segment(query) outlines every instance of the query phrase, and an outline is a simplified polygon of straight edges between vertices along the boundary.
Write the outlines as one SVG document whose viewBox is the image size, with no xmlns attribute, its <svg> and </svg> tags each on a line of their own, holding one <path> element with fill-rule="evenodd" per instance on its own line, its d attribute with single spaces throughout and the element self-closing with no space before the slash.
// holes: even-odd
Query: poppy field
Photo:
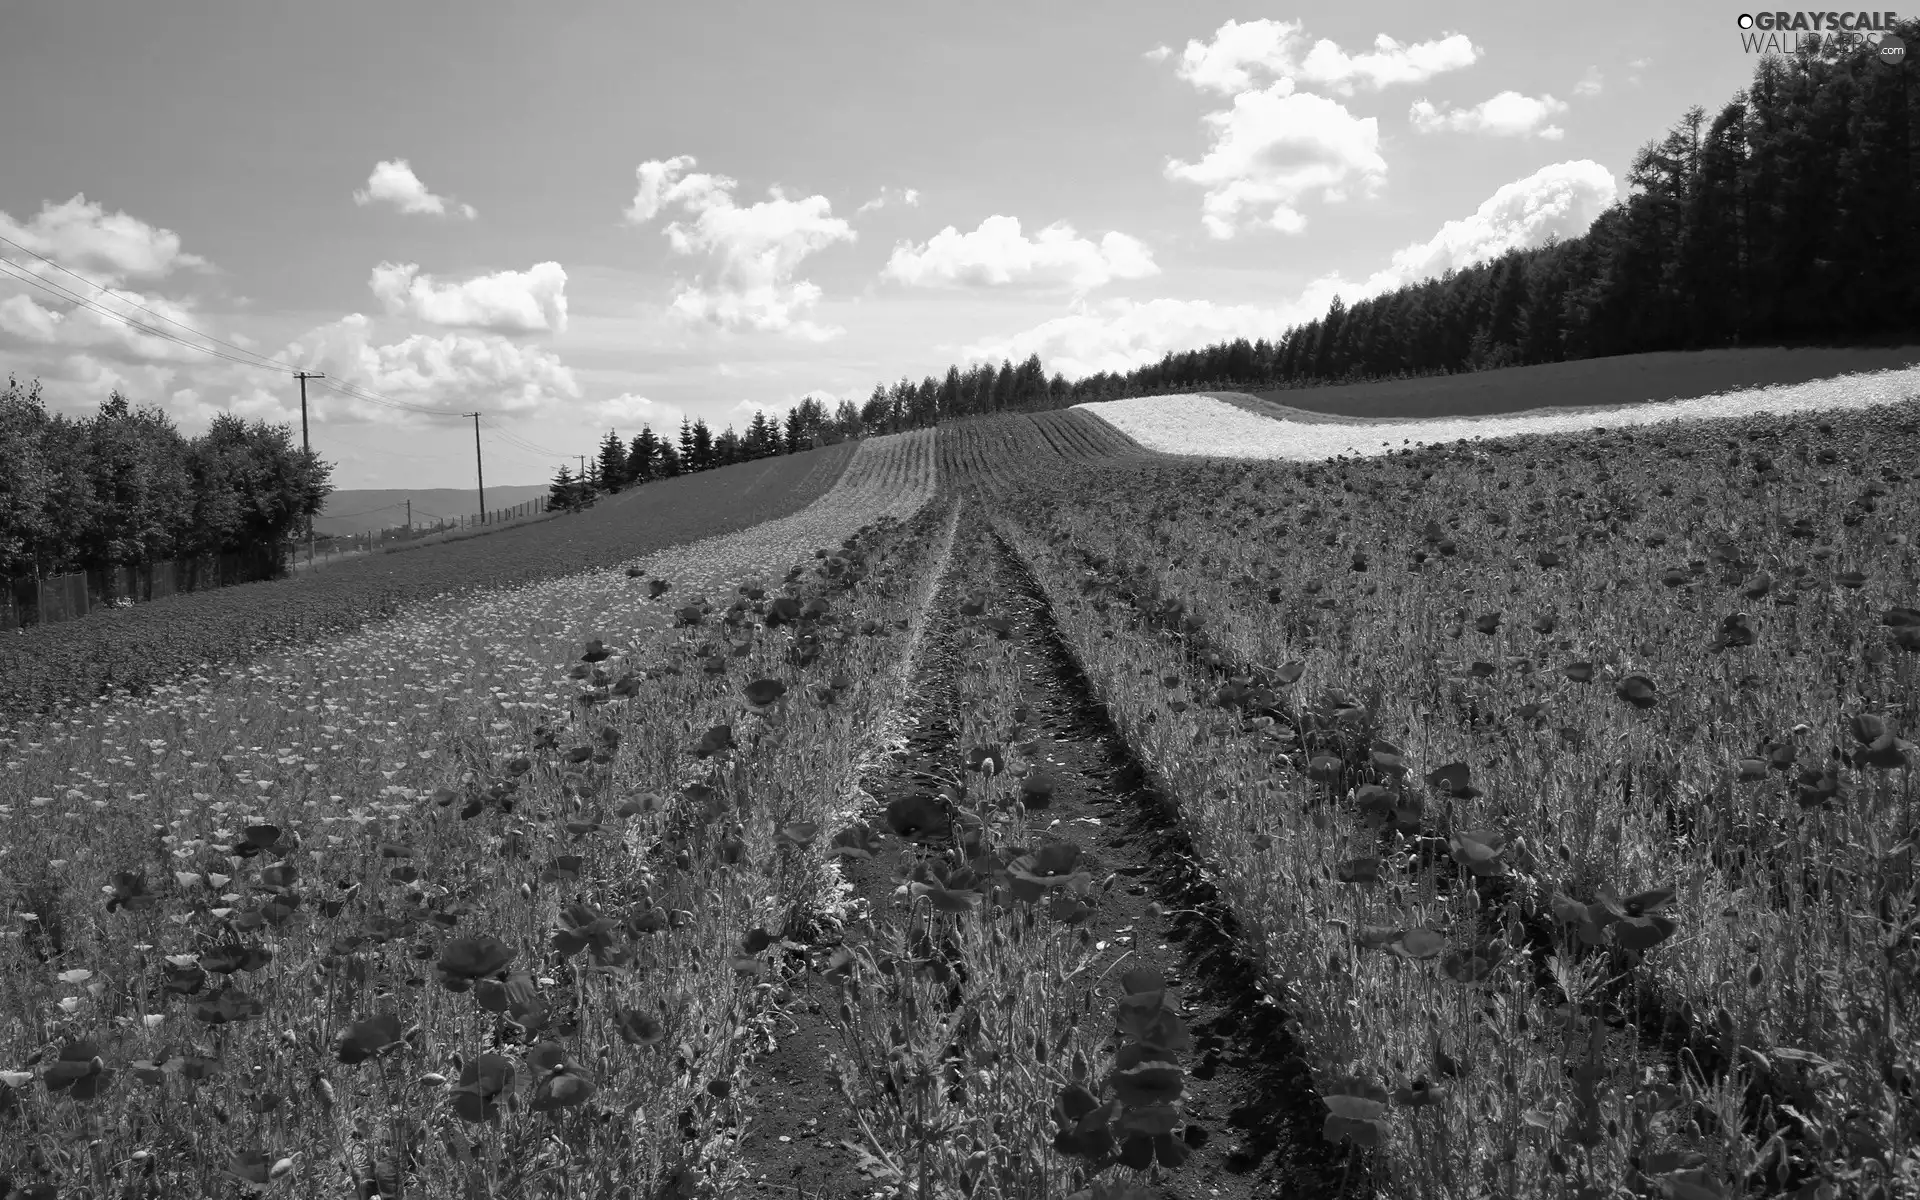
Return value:
<svg viewBox="0 0 1920 1200">
<path fill-rule="evenodd" d="M 1058 624 L 1123 731 L 1176 795 L 1209 877 L 1227 896 L 1324 1104 L 1324 1137 L 1363 1158 L 1380 1193 L 1406 1196 L 1911 1195 L 1920 1187 L 1920 1054 L 1916 1054 L 1915 689 L 1920 673 L 1920 568 L 1913 546 L 1920 404 L 1497 439 L 1301 464 L 1125 456 L 1067 471 L 1046 441 L 1016 417 L 955 428 L 942 463 L 971 467 L 1005 534 L 1043 583 Z M 1076 411 L 1038 421 L 1096 420 Z"/>
<path fill-rule="evenodd" d="M 831 819 L 879 716 L 897 701 L 887 685 L 949 518 L 934 505 L 931 433 L 865 441 L 832 491 L 785 522 L 777 553 L 716 538 L 543 584 L 419 606 L 350 637 L 308 646 L 218 680 L 199 674 L 27 729 L 4 745 L 7 899 L 0 948 L 0 1192 L 10 1196 L 565 1196 L 711 1192 L 727 1161 L 731 1082 L 766 1023 L 767 953 L 794 912 L 819 910 L 826 887 L 811 831 Z"/>
<path fill-rule="evenodd" d="M 1920 677 L 1920 564 L 1914 552 L 1920 401 L 1850 409 L 1521 434 L 1300 463 L 1153 454 L 1089 409 L 979 418 L 862 442 L 824 495 L 789 515 L 507 585 L 415 598 L 361 628 L 20 725 L 0 746 L 0 872 L 0 1196 L 916 1197 L 926 1200 L 1145 1200 L 1149 1197 L 1903 1197 L 1920 1189 L 1914 682 Z"/>
</svg>

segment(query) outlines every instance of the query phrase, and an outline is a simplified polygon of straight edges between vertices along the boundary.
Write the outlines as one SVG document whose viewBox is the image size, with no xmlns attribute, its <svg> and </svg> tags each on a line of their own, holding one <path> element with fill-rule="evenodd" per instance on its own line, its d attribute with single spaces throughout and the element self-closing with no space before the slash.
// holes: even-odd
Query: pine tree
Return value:
<svg viewBox="0 0 1920 1200">
<path fill-rule="evenodd" d="M 634 439 L 628 455 L 628 477 L 631 482 L 643 482 L 657 477 L 659 456 L 661 444 L 649 425 L 643 425 L 643 429 Z"/>
<path fill-rule="evenodd" d="M 704 471 L 715 465 L 713 455 L 713 435 L 703 418 L 695 421 L 692 426 L 690 443 L 687 456 L 687 469 L 694 471 Z"/>
<path fill-rule="evenodd" d="M 603 487 L 607 492 L 618 493 L 628 480 L 627 448 L 610 428 L 600 447 L 598 462 L 598 474 Z"/>
<path fill-rule="evenodd" d="M 571 471 L 566 465 L 562 464 L 550 484 L 550 489 L 546 504 L 546 511 L 550 512 L 561 511 L 578 512 L 577 491 L 577 483 Z"/>
<path fill-rule="evenodd" d="M 684 473 L 683 461 L 675 446 L 670 442 L 662 440 L 659 446 L 659 461 L 658 472 L 660 478 L 671 478 Z"/>
<path fill-rule="evenodd" d="M 756 459 L 768 456 L 773 450 L 772 443 L 774 435 L 764 411 L 756 410 L 745 436 L 745 453 L 750 458 Z"/>
<path fill-rule="evenodd" d="M 693 428 L 690 419 L 683 415 L 678 442 L 678 457 L 682 471 L 699 469 L 694 463 L 693 446 Z"/>
</svg>

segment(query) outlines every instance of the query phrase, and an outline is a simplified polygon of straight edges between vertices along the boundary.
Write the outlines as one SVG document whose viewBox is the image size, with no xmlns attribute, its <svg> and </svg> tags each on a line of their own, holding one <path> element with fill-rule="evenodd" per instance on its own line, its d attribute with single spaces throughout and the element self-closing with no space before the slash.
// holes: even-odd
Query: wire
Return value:
<svg viewBox="0 0 1920 1200">
<path fill-rule="evenodd" d="M 106 308 L 62 285 L 43 279 L 21 264 L 0 256 L 0 268 L 8 275 L 54 296 L 153 337 L 250 368 L 295 373 L 297 368 L 198 331 L 130 300 L 126 302 L 167 322 L 212 342 L 229 347 L 249 357 L 243 358 L 194 343 Z M 465 415 L 395 401 L 361 386 L 327 379 L 315 379 L 321 386 L 344 396 L 377 405 L 424 415 L 461 417 Z M 0 234 L 0 241 L 13 246 L 90 285 L 117 296 L 112 290 L 96 284 Z"/>
<path fill-rule="evenodd" d="M 260 363 L 243 359 L 206 347 L 196 345 L 181 338 L 106 309 L 55 284 L 46 282 L 11 260 L 0 256 L 0 267 L 7 275 L 47 292 L 57 298 L 76 304 L 156 338 L 254 369 L 263 369 Z"/>
<path fill-rule="evenodd" d="M 0 234 L 0 241 L 28 254 L 101 292 L 106 293 L 162 321 L 188 331 L 196 336 L 258 359 L 264 364 L 293 373 L 296 368 L 228 341 L 213 337 L 146 307 L 105 285 L 94 282 L 29 248 Z"/>
</svg>

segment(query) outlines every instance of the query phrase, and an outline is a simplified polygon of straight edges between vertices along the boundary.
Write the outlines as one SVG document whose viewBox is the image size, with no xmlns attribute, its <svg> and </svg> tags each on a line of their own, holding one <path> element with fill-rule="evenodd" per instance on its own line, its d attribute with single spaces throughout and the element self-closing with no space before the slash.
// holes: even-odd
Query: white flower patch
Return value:
<svg viewBox="0 0 1920 1200">
<path fill-rule="evenodd" d="M 1168 454 L 1231 458 L 1319 461 L 1341 455 L 1368 456 L 1415 445 L 1549 433 L 1576 433 L 1604 425 L 1609 428 L 1739 417 L 1761 412 L 1782 415 L 1798 412 L 1864 409 L 1920 398 L 1920 368 L 1907 367 L 1786 385 L 1739 390 L 1691 399 L 1640 404 L 1604 412 L 1544 413 L 1508 417 L 1434 418 L 1348 424 L 1337 421 L 1301 423 L 1258 415 L 1204 394 L 1171 395 L 1086 403 L 1075 406 L 1103 419 L 1147 449 Z"/>
</svg>

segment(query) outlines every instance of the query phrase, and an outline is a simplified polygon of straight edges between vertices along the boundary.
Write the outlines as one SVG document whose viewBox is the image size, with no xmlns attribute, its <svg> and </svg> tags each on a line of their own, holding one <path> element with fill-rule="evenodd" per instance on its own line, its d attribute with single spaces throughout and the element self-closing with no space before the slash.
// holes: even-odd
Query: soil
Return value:
<svg viewBox="0 0 1920 1200">
<path fill-rule="evenodd" d="M 989 538 L 990 578 L 967 577 L 968 590 L 987 587 L 1024 662 L 1021 697 L 1036 735 L 1050 743 L 1047 772 L 1057 782 L 1052 805 L 1031 817 L 1042 826 L 1057 820 L 1100 864 L 1099 876 L 1113 870 L 1128 881 L 1104 897 L 1088 924 L 1093 940 L 1106 942 L 1102 968 L 1127 954 L 1128 964 L 1157 966 L 1184 998 L 1196 1049 L 1186 1057 L 1189 1162 L 1161 1175 L 1160 1196 L 1212 1200 L 1370 1195 L 1364 1160 L 1327 1143 L 1319 1133 L 1326 1114 L 1276 1010 L 1263 1000 L 1237 944 L 1232 915 L 1191 868 L 1191 846 L 1172 818 L 1173 808 L 1117 733 L 1059 635 L 1043 593 L 1009 546 L 981 527 L 977 513 L 963 519 L 961 538 Z M 861 1175 L 848 1144 L 866 1141 L 850 1105 L 827 1076 L 827 1051 L 842 1043 L 821 1006 L 838 1004 L 832 984 L 797 970 L 778 1018 L 777 1048 L 753 1063 L 746 1095 L 751 1121 L 739 1148 L 755 1182 L 734 1192 L 737 1197 L 795 1195 L 811 1200 L 849 1200 L 887 1194 L 889 1189 Z M 908 701 L 912 725 L 904 747 L 868 776 L 864 789 L 877 796 L 904 785 L 909 772 L 950 770 L 961 755 L 950 720 L 959 575 L 951 568 L 938 590 Z M 898 849 L 868 861 L 849 861 L 842 871 L 871 913 L 889 914 Z M 1115 1167 L 1100 1177 L 1114 1180 L 1133 1174 Z M 862 817 L 881 828 L 879 809 Z M 1119 971 L 1104 986 L 1109 1002 Z"/>
</svg>

